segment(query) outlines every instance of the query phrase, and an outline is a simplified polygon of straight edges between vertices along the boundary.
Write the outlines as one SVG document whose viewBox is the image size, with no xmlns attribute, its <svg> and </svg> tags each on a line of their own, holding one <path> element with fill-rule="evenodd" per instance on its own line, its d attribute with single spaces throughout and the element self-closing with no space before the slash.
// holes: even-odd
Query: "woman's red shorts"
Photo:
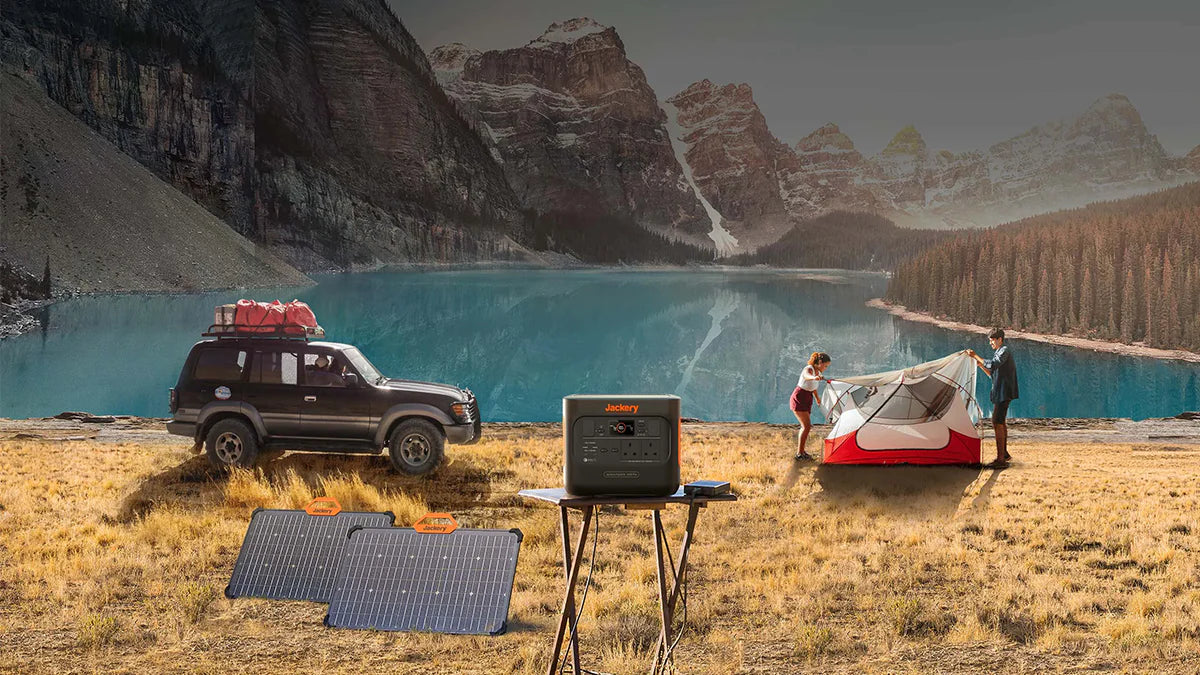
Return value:
<svg viewBox="0 0 1200 675">
<path fill-rule="evenodd" d="M 812 407 L 813 399 L 813 393 L 798 387 L 794 391 L 790 399 L 790 409 L 797 412 L 810 412 Z"/>
</svg>

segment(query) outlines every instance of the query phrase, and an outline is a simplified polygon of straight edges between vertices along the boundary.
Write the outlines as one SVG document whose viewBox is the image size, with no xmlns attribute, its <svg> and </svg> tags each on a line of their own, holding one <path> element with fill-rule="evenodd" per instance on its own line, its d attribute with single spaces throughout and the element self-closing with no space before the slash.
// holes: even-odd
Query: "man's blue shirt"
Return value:
<svg viewBox="0 0 1200 675">
<path fill-rule="evenodd" d="M 1019 395 L 1015 360 L 1007 344 L 1003 344 L 995 352 L 992 358 L 984 360 L 984 365 L 991 373 L 992 384 L 990 398 L 993 404 L 1017 399 Z"/>
</svg>

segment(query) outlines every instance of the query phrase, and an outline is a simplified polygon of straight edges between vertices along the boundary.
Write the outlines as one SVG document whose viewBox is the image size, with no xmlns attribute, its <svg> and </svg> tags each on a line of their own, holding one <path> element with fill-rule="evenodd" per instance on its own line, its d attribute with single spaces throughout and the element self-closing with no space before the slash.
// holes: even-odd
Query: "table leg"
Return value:
<svg viewBox="0 0 1200 675">
<path fill-rule="evenodd" d="M 666 602 L 665 616 L 673 617 L 675 608 L 680 596 L 686 573 L 686 563 L 700 506 L 694 503 L 690 506 L 683 540 L 679 552 L 679 557 L 676 563 L 674 582 L 671 592 Z M 670 644 L 665 635 L 660 633 L 660 639 L 656 651 L 656 663 L 660 654 L 665 660 Z"/>
<path fill-rule="evenodd" d="M 578 578 L 579 571 L 594 507 L 589 505 L 582 508 L 583 516 L 581 528 L 574 555 L 566 580 L 566 590 L 556 634 L 554 652 L 547 671 L 548 675 L 555 675 L 559 667 L 563 639 L 568 622 L 568 611 L 572 616 L 574 612 L 574 593 Z"/>
<path fill-rule="evenodd" d="M 569 619 L 570 641 L 568 649 L 571 651 L 572 657 L 573 672 L 577 675 L 581 672 L 577 624 L 578 618 L 575 611 L 574 592 L 568 594 L 566 611 Z M 564 579 L 569 585 L 572 566 L 570 544 L 570 529 L 567 507 L 560 506 L 560 520 L 563 548 Z"/>
<path fill-rule="evenodd" d="M 656 509 L 651 512 L 654 532 L 660 606 L 662 625 L 659 638 L 659 645 L 670 645 L 671 618 L 665 576 L 667 569 L 667 564 L 664 558 L 664 541 L 666 534 L 662 526 L 660 510 Z M 659 656 L 663 649 L 659 648 L 656 652 L 651 673 L 657 672 L 659 664 Z"/>
</svg>

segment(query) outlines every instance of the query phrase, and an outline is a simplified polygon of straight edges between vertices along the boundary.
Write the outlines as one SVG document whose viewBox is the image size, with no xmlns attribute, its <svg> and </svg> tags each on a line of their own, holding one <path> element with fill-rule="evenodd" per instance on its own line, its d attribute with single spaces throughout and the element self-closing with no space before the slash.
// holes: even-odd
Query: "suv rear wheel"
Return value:
<svg viewBox="0 0 1200 675">
<path fill-rule="evenodd" d="M 228 418 L 216 422 L 209 430 L 206 443 L 208 460 L 213 464 L 222 467 L 252 467 L 257 459 L 259 448 L 258 440 L 250 426 L 240 419 Z"/>
<path fill-rule="evenodd" d="M 444 453 L 444 435 L 436 426 L 427 421 L 419 419 L 409 419 L 398 425 L 391 435 L 389 453 L 392 465 L 399 471 L 412 475 L 418 475 L 430 472 L 441 463 Z"/>
</svg>

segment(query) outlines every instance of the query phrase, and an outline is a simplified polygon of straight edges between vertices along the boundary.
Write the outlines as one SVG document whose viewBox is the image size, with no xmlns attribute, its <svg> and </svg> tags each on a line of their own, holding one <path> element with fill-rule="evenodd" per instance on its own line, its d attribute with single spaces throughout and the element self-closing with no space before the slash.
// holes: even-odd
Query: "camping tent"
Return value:
<svg viewBox="0 0 1200 675">
<path fill-rule="evenodd" d="M 823 462 L 830 464 L 977 464 L 981 462 L 981 438 L 976 428 L 982 413 L 974 398 L 976 371 L 974 360 L 963 351 L 943 358 L 904 369 L 871 375 L 830 380 L 820 407 L 834 426 L 824 442 Z"/>
</svg>

